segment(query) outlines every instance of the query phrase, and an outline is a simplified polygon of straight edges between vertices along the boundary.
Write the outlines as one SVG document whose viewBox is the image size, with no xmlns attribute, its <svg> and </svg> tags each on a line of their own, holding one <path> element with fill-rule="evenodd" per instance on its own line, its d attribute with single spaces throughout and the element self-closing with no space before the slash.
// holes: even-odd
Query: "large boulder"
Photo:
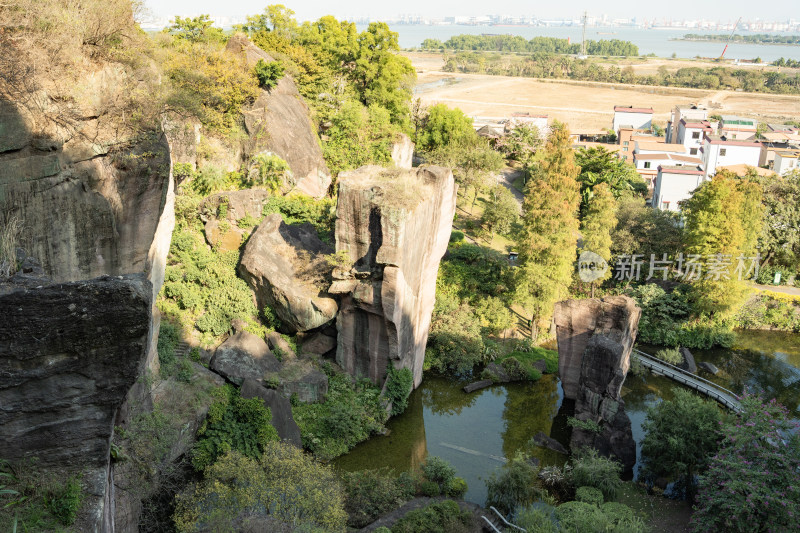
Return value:
<svg viewBox="0 0 800 533">
<path fill-rule="evenodd" d="M 331 269 L 323 257 L 334 250 L 320 240 L 314 227 L 309 224 L 286 225 L 279 214 L 273 214 L 266 217 L 250 237 L 244 251 L 238 271 L 254 290 L 260 307 L 267 306 L 273 309 L 284 326 L 294 332 L 302 332 L 318 328 L 332 321 L 336 315 L 338 308 L 336 301 L 324 291 Z"/>
<path fill-rule="evenodd" d="M 636 460 L 636 447 L 632 435 L 630 419 L 624 411 L 624 402 L 621 397 L 621 390 L 630 365 L 630 357 L 636 337 L 641 311 L 630 297 L 614 296 L 602 299 L 570 300 L 556 303 L 554 315 L 559 352 L 559 372 L 565 397 L 575 399 L 575 419 L 596 423 L 600 432 L 575 427 L 572 432 L 571 447 L 574 451 L 585 446 L 592 447 L 604 456 L 612 456 L 619 460 L 627 472 L 631 470 Z"/>
<path fill-rule="evenodd" d="M 245 189 L 245 190 L 217 193 L 205 199 L 200 206 L 201 219 L 205 222 L 204 230 L 206 241 L 213 247 L 217 247 L 224 251 L 239 250 L 249 228 L 242 228 L 237 224 L 241 219 L 248 218 L 252 220 L 261 219 L 263 208 L 271 195 L 268 191 L 261 189 Z"/>
<path fill-rule="evenodd" d="M 266 407 L 269 408 L 272 416 L 271 423 L 276 429 L 281 440 L 288 442 L 297 447 L 302 447 L 301 433 L 299 428 L 293 418 L 291 405 L 288 399 L 273 389 L 268 389 L 264 387 L 256 381 L 251 379 L 245 379 L 243 383 L 240 391 L 242 398 L 248 399 L 256 397 L 261 399 Z"/>
<path fill-rule="evenodd" d="M 210 368 L 238 386 L 247 378 L 262 382 L 266 373 L 280 370 L 280 363 L 271 352 L 263 339 L 246 331 L 239 331 L 229 338 L 218 347 L 210 363 Z"/>
<path fill-rule="evenodd" d="M 394 165 L 400 168 L 408 169 L 412 168 L 414 151 L 415 146 L 408 135 L 404 134 L 400 134 L 393 144 L 391 155 Z"/>
<path fill-rule="evenodd" d="M 682 369 L 692 373 L 697 373 L 698 368 L 692 353 L 689 349 L 685 347 L 681 347 L 680 350 L 683 360 L 679 366 Z"/>
<path fill-rule="evenodd" d="M 245 124 L 248 135 L 244 148 L 245 157 L 250 158 L 261 152 L 270 152 L 276 154 L 287 162 L 291 170 L 296 190 L 317 198 L 325 197 L 331 182 L 331 175 L 322 155 L 319 139 L 310 119 L 310 112 L 291 77 L 287 74 L 271 90 L 262 90 L 254 103 L 244 110 Z M 260 60 L 270 63 L 275 59 L 257 47 L 242 34 L 237 34 L 228 41 L 227 50 L 244 58 L 248 64 L 253 66 Z"/>
<path fill-rule="evenodd" d="M 455 209 L 456 187 L 451 170 L 440 167 L 429 167 L 407 170 L 368 166 L 339 176 L 339 192 L 336 227 L 336 251 L 353 261 L 352 269 L 338 269 L 333 273 L 337 279 L 329 291 L 342 296 L 337 323 L 338 334 L 337 361 L 349 374 L 366 377 L 379 384 L 384 382 L 389 364 L 412 371 L 415 387 L 421 383 L 425 349 L 435 297 L 436 279 L 440 260 L 447 248 Z"/>
</svg>

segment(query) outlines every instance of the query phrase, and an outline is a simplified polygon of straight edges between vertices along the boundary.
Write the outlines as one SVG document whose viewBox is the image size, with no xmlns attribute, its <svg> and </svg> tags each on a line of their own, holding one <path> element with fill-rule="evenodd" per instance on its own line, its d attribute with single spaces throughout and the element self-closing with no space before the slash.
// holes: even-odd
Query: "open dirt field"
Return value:
<svg viewBox="0 0 800 533">
<path fill-rule="evenodd" d="M 443 64 L 440 54 L 408 53 L 418 75 L 416 94 L 425 105 L 444 103 L 451 107 L 458 107 L 468 115 L 475 117 L 506 117 L 515 111 L 542 114 L 567 123 L 573 132 L 594 131 L 612 127 L 614 105 L 630 105 L 654 108 L 654 122 L 665 126 L 671 109 L 678 104 L 703 103 L 710 106 L 717 114 L 732 114 L 755 118 L 764 122 L 782 122 L 786 120 L 800 120 L 800 97 L 794 96 L 717 91 L 683 88 L 656 87 L 571 81 L 562 81 L 474 74 L 450 73 L 440 71 Z"/>
</svg>

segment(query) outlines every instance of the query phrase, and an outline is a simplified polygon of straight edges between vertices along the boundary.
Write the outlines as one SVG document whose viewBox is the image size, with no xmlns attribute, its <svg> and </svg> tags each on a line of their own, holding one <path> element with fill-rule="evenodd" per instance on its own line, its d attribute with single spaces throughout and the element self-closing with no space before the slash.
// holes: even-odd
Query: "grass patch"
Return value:
<svg viewBox="0 0 800 533">
<path fill-rule="evenodd" d="M 518 360 L 525 369 L 533 369 L 533 364 L 538 361 L 543 360 L 546 364 L 546 368 L 545 372 L 549 374 L 553 374 L 558 372 L 558 354 L 556 351 L 538 347 L 533 347 L 528 351 L 515 350 L 498 358 L 496 362 L 500 363 L 504 360 L 512 357 Z"/>
<path fill-rule="evenodd" d="M 0 530 L 24 532 L 31 531 L 66 532 L 71 531 L 84 498 L 80 474 L 64 472 L 40 472 L 34 465 L 28 464 L 17 465 L 13 470 L 7 463 L 0 465 L 3 484 L 0 489 Z"/>
</svg>

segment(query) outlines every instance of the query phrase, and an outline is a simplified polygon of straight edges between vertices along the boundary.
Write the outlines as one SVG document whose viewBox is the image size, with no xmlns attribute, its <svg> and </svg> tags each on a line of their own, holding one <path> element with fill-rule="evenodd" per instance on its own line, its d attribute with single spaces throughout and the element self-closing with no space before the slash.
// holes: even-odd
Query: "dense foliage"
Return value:
<svg viewBox="0 0 800 533">
<path fill-rule="evenodd" d="M 767 403 L 756 397 L 744 396 L 741 400 L 743 411 L 739 417 L 726 420 L 721 432 L 724 436 L 718 453 L 710 459 L 708 471 L 701 476 L 697 506 L 692 521 L 694 532 L 727 531 L 739 533 L 758 531 L 772 531 L 787 532 L 795 529 L 800 511 L 800 485 L 797 480 L 800 469 L 800 438 L 797 424 L 787 410 L 773 400 Z"/>
<path fill-rule="evenodd" d="M 192 452 L 192 463 L 196 470 L 205 470 L 221 456 L 233 450 L 249 458 L 257 459 L 261 456 L 269 442 L 278 440 L 277 432 L 271 423 L 271 413 L 260 398 L 243 399 L 234 387 L 227 385 L 214 391 L 215 401 L 210 405 L 207 417 L 196 433 L 198 438 Z"/>
<path fill-rule="evenodd" d="M 396 477 L 385 470 L 366 470 L 354 472 L 344 472 L 341 476 L 341 481 L 345 494 L 345 509 L 348 514 L 348 526 L 355 528 L 362 528 L 370 524 L 382 515 L 393 510 L 406 501 L 412 498 L 414 494 L 413 480 L 407 475 Z"/>
<path fill-rule="evenodd" d="M 793 35 L 767 34 L 749 34 L 745 35 L 741 34 L 726 35 L 718 34 L 684 34 L 683 40 L 704 41 L 735 42 L 746 43 L 769 44 L 800 44 L 800 37 Z"/>
<path fill-rule="evenodd" d="M 423 531 L 434 533 L 466 533 L 474 529 L 472 514 L 468 511 L 462 511 L 457 503 L 451 500 L 445 500 L 440 502 L 430 504 L 426 507 L 409 512 L 392 526 L 391 533 L 416 533 Z"/>
<path fill-rule="evenodd" d="M 568 130 L 565 125 L 556 122 L 553 126 L 542 159 L 530 181 L 523 205 L 522 230 L 518 239 L 519 265 L 517 272 L 516 296 L 518 300 L 532 308 L 532 337 L 536 337 L 538 327 L 546 324 L 552 313 L 554 303 L 566 297 L 572 277 L 576 255 L 577 214 L 580 202 L 579 187 L 576 178 L 580 169 L 576 166 Z"/>
<path fill-rule="evenodd" d="M 721 414 L 719 408 L 713 400 L 706 400 L 687 390 L 675 388 L 673 400 L 665 400 L 648 410 L 645 420 L 642 426 L 645 434 L 642 444 L 642 454 L 645 475 L 651 480 L 664 476 L 674 476 L 689 502 L 693 502 L 697 490 L 695 475 L 700 473 L 708 467 L 710 459 L 717 450 L 721 436 L 720 429 Z"/>
<path fill-rule="evenodd" d="M 408 404 L 408 399 L 413 387 L 413 376 L 411 370 L 407 368 L 396 369 L 391 365 L 387 373 L 386 386 L 386 393 L 387 399 L 392 403 L 392 416 L 399 415 L 405 410 Z"/>
<path fill-rule="evenodd" d="M 595 58 L 579 59 L 554 53 L 540 52 L 518 57 L 478 52 L 463 52 L 447 59 L 443 70 L 453 72 L 460 71 L 497 75 L 530 77 L 659 86 L 683 87 L 719 90 L 725 89 L 784 94 L 800 94 L 800 72 L 781 72 L 747 68 L 731 68 L 723 66 L 704 67 L 683 67 L 671 72 L 662 64 L 654 74 L 637 75 L 631 65 L 620 69 L 617 65 L 605 66 Z"/>
<path fill-rule="evenodd" d="M 425 39 L 420 48 L 430 49 L 492 51 L 530 53 L 538 53 L 579 54 L 581 50 L 581 43 L 572 43 L 567 39 L 538 36 L 528 40 L 520 36 L 508 35 L 482 35 L 460 34 L 452 37 L 443 43 L 437 39 Z M 590 55 L 611 56 L 639 56 L 638 47 L 631 42 L 613 39 L 600 41 L 590 40 L 586 41 L 586 53 Z"/>
<path fill-rule="evenodd" d="M 511 459 L 499 469 L 492 473 L 486 482 L 487 492 L 487 499 L 486 506 L 494 506 L 505 515 L 510 515 L 519 507 L 525 507 L 540 499 L 543 495 L 543 491 L 537 481 L 537 468 L 530 462 L 529 458 L 523 455 L 517 455 Z"/>
<path fill-rule="evenodd" d="M 386 410 L 380 398 L 380 391 L 367 380 L 360 380 L 353 386 L 348 376 L 329 372 L 329 385 L 328 394 L 324 403 L 300 404 L 292 407 L 293 415 L 301 431 L 304 448 L 310 451 L 321 460 L 330 460 L 350 450 L 357 444 L 383 428 L 387 418 Z"/>
<path fill-rule="evenodd" d="M 256 458 L 247 457 L 234 451 L 227 453 L 205 470 L 203 481 L 179 494 L 176 500 L 175 523 L 179 532 L 212 531 L 226 531 L 237 525 L 241 528 L 249 519 L 269 516 L 280 524 L 285 524 L 294 529 L 307 530 L 317 528 L 334 532 L 344 531 L 347 515 L 344 509 L 342 488 L 331 467 L 323 465 L 292 445 L 279 442 L 270 442 L 265 446 L 263 454 Z"/>
</svg>

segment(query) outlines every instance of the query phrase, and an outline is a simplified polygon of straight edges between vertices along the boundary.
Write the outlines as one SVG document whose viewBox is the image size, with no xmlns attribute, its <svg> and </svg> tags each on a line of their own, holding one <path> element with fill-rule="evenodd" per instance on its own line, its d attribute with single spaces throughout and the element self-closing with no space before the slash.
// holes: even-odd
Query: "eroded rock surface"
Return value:
<svg viewBox="0 0 800 533">
<path fill-rule="evenodd" d="M 334 250 L 320 240 L 314 227 L 309 224 L 286 225 L 279 214 L 273 214 L 266 217 L 250 237 L 246 246 L 238 269 L 240 274 L 254 290 L 260 307 L 267 306 L 273 309 L 284 326 L 293 331 L 309 331 L 333 321 L 338 309 L 336 301 L 324 291 L 331 268 L 325 261 L 324 256 Z"/>
<path fill-rule="evenodd" d="M 340 311 L 337 318 L 338 340 L 336 360 L 351 375 L 366 377 L 379 384 L 383 383 L 389 364 L 412 369 L 415 387 L 421 383 L 425 349 L 435 297 L 436 279 L 440 260 L 447 248 L 455 208 L 456 188 L 451 171 L 440 166 L 406 170 L 389 170 L 379 167 L 369 166 L 340 175 L 336 228 L 336 251 L 347 255 L 354 264 L 351 270 L 337 269 L 333 274 L 337 278 L 329 292 L 341 295 Z"/>
<path fill-rule="evenodd" d="M 557 303 L 554 315 L 557 333 L 559 353 L 559 372 L 565 396 L 575 400 L 575 419 L 596 423 L 600 429 L 599 433 L 587 429 L 573 428 L 570 446 L 574 450 L 587 446 L 594 448 L 602 455 L 616 457 L 627 471 L 633 468 L 636 458 L 636 447 L 632 436 L 630 419 L 624 411 L 624 402 L 621 397 L 621 390 L 630 365 L 630 356 L 636 336 L 641 312 L 632 299 L 625 296 L 615 296 L 602 299 L 572 300 Z"/>
<path fill-rule="evenodd" d="M 391 156 L 394 164 L 399 168 L 408 169 L 412 168 L 414 151 L 415 146 L 408 135 L 404 134 L 400 134 L 397 140 L 393 143 Z"/>
<path fill-rule="evenodd" d="M 276 429 L 281 440 L 288 442 L 297 447 L 302 447 L 301 433 L 299 428 L 293 418 L 291 407 L 289 400 L 273 389 L 267 389 L 257 382 L 251 379 L 247 379 L 242 383 L 241 394 L 243 398 L 250 398 L 257 397 L 261 399 L 266 407 L 269 408 L 272 416 L 271 423 Z"/>
<path fill-rule="evenodd" d="M 262 216 L 263 207 L 272 195 L 268 191 L 261 189 L 246 189 L 244 190 L 218 193 L 210 196 L 203 201 L 200 207 L 201 219 L 205 222 L 204 231 L 206 241 L 213 247 L 218 247 L 224 251 L 239 250 L 249 228 L 240 228 L 238 222 L 246 217 L 257 220 Z"/>
<path fill-rule="evenodd" d="M 210 368 L 214 371 L 237 385 L 241 385 L 244 380 L 249 378 L 262 382 L 266 373 L 277 371 L 281 365 L 271 352 L 263 339 L 246 331 L 239 331 L 229 338 L 218 347 L 210 363 Z"/>
<path fill-rule="evenodd" d="M 326 195 L 331 182 L 330 172 L 324 160 L 318 138 L 310 119 L 310 112 L 290 75 L 285 75 L 272 90 L 262 90 L 254 104 L 244 111 L 246 129 L 249 137 L 244 146 L 244 156 L 248 158 L 265 151 L 274 153 L 286 161 L 291 169 L 296 190 L 317 198 L 321 198 Z M 275 59 L 250 42 L 244 35 L 238 34 L 231 38 L 227 46 L 228 51 L 242 55 L 252 67 L 261 59 L 269 63 Z"/>
</svg>

